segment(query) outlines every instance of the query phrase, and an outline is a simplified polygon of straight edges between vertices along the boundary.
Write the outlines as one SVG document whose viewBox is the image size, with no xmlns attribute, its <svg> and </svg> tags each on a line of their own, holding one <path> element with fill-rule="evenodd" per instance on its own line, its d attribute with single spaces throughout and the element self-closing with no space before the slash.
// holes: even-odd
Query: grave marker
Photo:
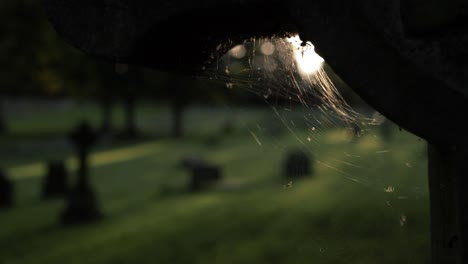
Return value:
<svg viewBox="0 0 468 264">
<path fill-rule="evenodd" d="M 88 176 L 88 164 L 87 159 L 90 148 L 97 142 L 97 135 L 86 122 L 82 122 L 78 127 L 70 136 L 70 138 L 78 153 L 79 162 L 78 177 L 76 184 L 69 193 L 67 207 L 63 215 L 63 222 L 66 224 L 70 224 L 87 222 L 99 219 L 101 215 L 97 203 L 95 194 L 89 183 Z"/>
<path fill-rule="evenodd" d="M 296 150 L 297 151 L 293 151 L 288 154 L 285 163 L 285 175 L 289 178 L 301 178 L 305 176 L 310 175 L 313 173 L 313 168 L 311 164 L 311 159 L 304 151 Z"/>
<path fill-rule="evenodd" d="M 201 158 L 192 155 L 181 160 L 181 166 L 190 171 L 191 175 L 189 186 L 189 191 L 200 191 L 208 188 L 217 182 L 222 178 L 221 173 L 221 169 L 217 166 L 208 163 Z"/>
<path fill-rule="evenodd" d="M 221 178 L 221 171 L 219 167 L 211 165 L 198 165 L 191 168 L 192 176 L 190 184 L 190 191 L 199 191 L 207 188 L 219 181 Z"/>
<path fill-rule="evenodd" d="M 5 175 L 1 169 L 0 172 L 0 208 L 8 208 L 12 206 L 13 204 L 13 185 L 11 181 Z"/>
<path fill-rule="evenodd" d="M 63 161 L 50 161 L 48 164 L 48 172 L 44 180 L 43 190 L 42 197 L 45 199 L 60 197 L 64 197 L 68 193 L 67 172 Z"/>
</svg>

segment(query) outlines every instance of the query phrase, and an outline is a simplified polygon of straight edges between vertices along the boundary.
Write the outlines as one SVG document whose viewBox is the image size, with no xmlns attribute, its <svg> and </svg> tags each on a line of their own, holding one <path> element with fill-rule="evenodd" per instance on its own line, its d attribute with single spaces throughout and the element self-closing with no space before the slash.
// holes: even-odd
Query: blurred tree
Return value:
<svg viewBox="0 0 468 264">
<path fill-rule="evenodd" d="M 115 98 L 114 89 L 118 84 L 116 80 L 116 75 L 115 71 L 114 64 L 106 62 L 99 61 L 97 65 L 98 69 L 98 75 L 99 83 L 98 88 L 96 92 L 96 97 L 101 110 L 101 123 L 100 128 L 101 132 L 105 134 L 113 132 L 112 115 L 112 109 L 115 102 Z"/>
<path fill-rule="evenodd" d="M 6 123 L 5 118 L 3 107 L 2 101 L 3 102 L 2 98 L 0 98 L 0 135 L 3 134 L 5 134 L 7 131 Z"/>
<path fill-rule="evenodd" d="M 141 69 L 136 67 L 130 67 L 124 64 L 118 64 L 106 62 L 98 62 L 98 73 L 99 77 L 98 86 L 92 94 L 97 100 L 102 112 L 101 123 L 101 131 L 104 133 L 108 133 L 112 131 L 112 109 L 117 98 L 121 98 L 123 102 L 125 123 L 122 136 L 132 138 L 138 136 L 138 131 L 136 123 L 136 114 L 137 98 L 146 95 L 145 88 L 145 80 Z"/>
<path fill-rule="evenodd" d="M 0 104 L 5 97 L 20 96 L 62 96 L 69 94 L 82 96 L 95 88 L 96 79 L 94 61 L 84 57 L 81 53 L 65 43 L 56 33 L 50 25 L 39 1 L 33 0 L 17 0 L 15 1 L 0 1 L 0 8 L 0 53 L 0 100 Z M 0 131 L 6 128 L 0 110 Z"/>
<path fill-rule="evenodd" d="M 166 97 L 167 95 L 171 104 L 172 122 L 172 127 L 171 136 L 178 138 L 184 136 L 184 114 L 187 108 L 190 104 L 197 103 L 213 105 L 226 102 L 227 98 L 227 90 L 225 84 L 223 83 L 207 80 L 203 80 L 178 76 L 170 76 L 165 84 Z"/>
<path fill-rule="evenodd" d="M 189 86 L 185 83 L 179 79 L 174 78 L 167 87 L 169 91 L 171 99 L 170 99 L 172 107 L 171 106 L 172 120 L 172 133 L 171 131 L 173 137 L 178 138 L 183 136 L 183 114 L 185 109 L 189 103 L 190 99 L 189 92 L 191 91 Z"/>
<path fill-rule="evenodd" d="M 144 77 L 141 68 L 135 67 L 130 67 L 124 64 L 115 64 L 115 68 L 116 78 L 119 81 L 119 85 L 116 87 L 119 93 L 123 100 L 124 105 L 125 123 L 123 134 L 125 137 L 132 138 L 138 136 L 138 129 L 136 123 L 136 116 L 137 98 L 142 96 L 145 92 L 146 87 L 144 81 Z"/>
<path fill-rule="evenodd" d="M 40 28 L 40 16 L 37 11 L 39 8 L 39 3 L 35 4 L 32 0 L 22 0 L 18 1 L 0 1 L 0 36 L 0 56 L 3 60 L 0 60 L 0 106 L 7 95 L 23 93 L 22 91 L 30 89 L 34 74 L 29 69 L 34 68 L 35 62 L 34 58 L 38 50 L 37 44 L 40 39 L 40 34 L 38 29 Z M 0 132 L 5 132 L 6 128 L 4 112 L 0 110 Z"/>
<path fill-rule="evenodd" d="M 159 101 L 169 101 L 171 105 L 173 118 L 172 135 L 177 136 L 183 136 L 183 116 L 186 108 L 191 102 L 214 103 L 239 96 L 241 102 L 248 102 L 252 96 L 244 92 L 226 89 L 226 80 L 212 82 L 206 78 L 201 81 L 188 77 L 172 76 L 165 73 L 145 71 L 144 77 L 140 69 L 130 68 L 127 73 L 117 74 L 115 66 L 112 62 L 107 63 L 97 63 L 63 41 L 51 26 L 42 8 L 40 1 L 32 0 L 0 1 L 0 57 L 0 105 L 4 98 L 14 96 L 50 96 L 58 98 L 69 96 L 76 98 L 91 99 L 97 100 L 102 110 L 101 131 L 108 132 L 112 130 L 112 108 L 117 98 L 123 98 L 125 107 L 125 124 L 124 133 L 131 136 L 137 134 L 135 118 L 137 102 L 138 98 L 151 96 Z M 3 121 L 2 112 L 0 106 L 0 132 L 5 130 L 6 126 Z"/>
<path fill-rule="evenodd" d="M 2 94 L 9 95 L 63 95 L 68 90 L 80 89 L 91 82 L 95 81 L 94 71 L 95 73 L 94 61 L 84 57 L 82 53 L 68 45 L 58 36 L 49 23 L 42 9 L 41 2 L 33 0 L 19 0 L 15 1 L 1 1 L 0 6 L 0 30 L 2 37 L 0 41 L 0 55 L 3 59 L 0 63 L 0 78 Z"/>
</svg>

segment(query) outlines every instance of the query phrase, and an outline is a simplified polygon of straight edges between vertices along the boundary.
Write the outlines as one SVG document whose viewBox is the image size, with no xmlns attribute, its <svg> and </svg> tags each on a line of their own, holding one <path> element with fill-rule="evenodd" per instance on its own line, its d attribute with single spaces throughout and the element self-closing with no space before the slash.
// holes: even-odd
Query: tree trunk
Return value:
<svg viewBox="0 0 468 264">
<path fill-rule="evenodd" d="M 183 136 L 183 115 L 184 107 L 182 103 L 176 99 L 173 101 L 172 108 L 172 113 L 173 119 L 172 117 L 173 122 L 172 129 L 172 136 L 176 138 L 179 138 Z"/>
<path fill-rule="evenodd" d="M 3 101 L 0 97 L 0 135 L 5 134 L 7 131 L 7 127 L 5 119 L 5 114 L 3 106 Z"/>
<path fill-rule="evenodd" d="M 456 146 L 437 146 L 431 145 L 429 148 L 429 183 L 431 207 L 431 230 L 432 252 L 432 263 L 437 264 L 457 264 L 468 263 L 468 220 L 468 181 L 467 177 L 468 171 L 468 153 L 467 144 L 460 144 Z"/>
<path fill-rule="evenodd" d="M 126 98 L 125 105 L 125 134 L 130 137 L 135 137 L 137 133 L 135 118 L 135 99 L 133 96 L 129 96 Z"/>
<path fill-rule="evenodd" d="M 110 99 L 103 99 L 100 104 L 102 113 L 101 126 L 101 132 L 106 133 L 108 133 L 112 131 L 112 103 Z"/>
</svg>

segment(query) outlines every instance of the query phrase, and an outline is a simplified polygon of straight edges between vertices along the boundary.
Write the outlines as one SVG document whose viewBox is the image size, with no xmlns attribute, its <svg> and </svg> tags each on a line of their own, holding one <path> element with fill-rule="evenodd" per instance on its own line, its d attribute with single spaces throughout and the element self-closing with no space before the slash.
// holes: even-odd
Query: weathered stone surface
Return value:
<svg viewBox="0 0 468 264">
<path fill-rule="evenodd" d="M 303 0 L 279 1 L 248 0 L 242 1 L 226 0 L 221 2 L 212 0 L 196 1 L 180 0 L 176 1 L 122 0 L 81 1 L 71 0 L 44 0 L 46 8 L 58 32 L 73 45 L 92 55 L 114 61 L 128 62 L 166 70 L 194 72 L 210 59 L 212 53 L 223 53 L 238 41 L 253 36 L 270 35 L 290 26 L 297 27 L 303 39 L 312 41 L 318 52 L 349 85 L 364 99 L 382 113 L 406 129 L 432 142 L 453 144 L 453 139 L 460 137 L 459 123 L 446 120 L 462 120 L 468 94 L 468 38 L 466 22 L 466 4 L 453 0 L 442 2 L 436 0 L 434 6 L 441 5 L 440 20 L 425 22 L 424 15 L 419 18 L 414 6 L 421 5 L 437 15 L 437 8 L 416 0 L 406 5 L 397 0 L 376 1 L 370 0 L 349 1 L 333 0 Z M 417 39 L 405 33 L 404 28 L 413 27 L 419 21 L 425 25 L 423 32 L 437 31 L 429 38 Z M 457 19 L 451 19 L 451 12 L 460 5 L 454 15 Z M 393 105 L 400 105 L 398 110 Z"/>
<path fill-rule="evenodd" d="M 166 70 L 175 70 L 189 72 L 199 69 L 203 63 L 210 59 L 211 53 L 216 52 L 224 53 L 234 44 L 228 40 L 239 40 L 251 37 L 253 32 L 271 35 L 277 31 L 278 24 L 267 19 L 271 17 L 284 18 L 278 12 L 285 9 L 272 8 L 266 12 L 266 5 L 253 0 L 229 0 L 219 1 L 213 0 L 193 1 L 189 0 L 163 1 L 140 0 L 136 1 L 122 0 L 77 1 L 73 0 L 43 0 L 49 17 L 58 33 L 71 44 L 81 50 L 91 55 L 112 61 L 138 64 Z M 225 44 L 221 49 L 215 49 L 220 43 Z"/>
<path fill-rule="evenodd" d="M 466 88 L 461 85 L 453 85 L 452 81 L 463 82 L 467 80 L 461 74 L 452 78 L 435 74 L 437 68 L 444 69 L 444 65 L 437 64 L 443 57 L 434 55 L 431 64 L 423 51 L 419 56 L 410 54 L 412 50 L 410 43 L 425 41 L 409 39 L 404 36 L 402 31 L 398 5 L 394 0 L 381 3 L 363 0 L 358 2 L 342 1 L 316 1 L 307 4 L 301 0 L 293 0 L 291 11 L 296 18 L 303 38 L 313 42 L 318 52 L 347 83 L 369 104 L 402 127 L 434 143 L 457 145 L 462 136 L 459 122 L 447 122 L 447 117 L 451 120 L 462 120 L 465 112 L 467 97 L 463 92 Z M 458 65 L 455 61 L 444 64 L 455 69 Z M 418 62 L 418 57 L 426 60 Z M 437 44 L 424 44 L 429 46 Z"/>
</svg>

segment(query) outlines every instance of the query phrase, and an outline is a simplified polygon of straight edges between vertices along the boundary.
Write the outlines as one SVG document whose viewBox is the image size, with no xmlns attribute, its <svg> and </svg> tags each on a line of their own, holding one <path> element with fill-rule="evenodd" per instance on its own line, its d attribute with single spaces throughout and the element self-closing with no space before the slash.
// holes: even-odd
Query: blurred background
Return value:
<svg viewBox="0 0 468 264">
<path fill-rule="evenodd" d="M 311 54 L 313 62 L 304 61 L 313 46 L 298 50 L 293 39 L 252 39 L 236 46 L 224 56 L 216 57 L 195 76 L 182 76 L 128 65 L 116 64 L 90 58 L 65 43 L 50 26 L 38 0 L 0 1 L 0 263 L 171 263 L 430 263 L 429 214 L 425 142 L 398 127 L 367 105 L 315 54 Z"/>
</svg>

